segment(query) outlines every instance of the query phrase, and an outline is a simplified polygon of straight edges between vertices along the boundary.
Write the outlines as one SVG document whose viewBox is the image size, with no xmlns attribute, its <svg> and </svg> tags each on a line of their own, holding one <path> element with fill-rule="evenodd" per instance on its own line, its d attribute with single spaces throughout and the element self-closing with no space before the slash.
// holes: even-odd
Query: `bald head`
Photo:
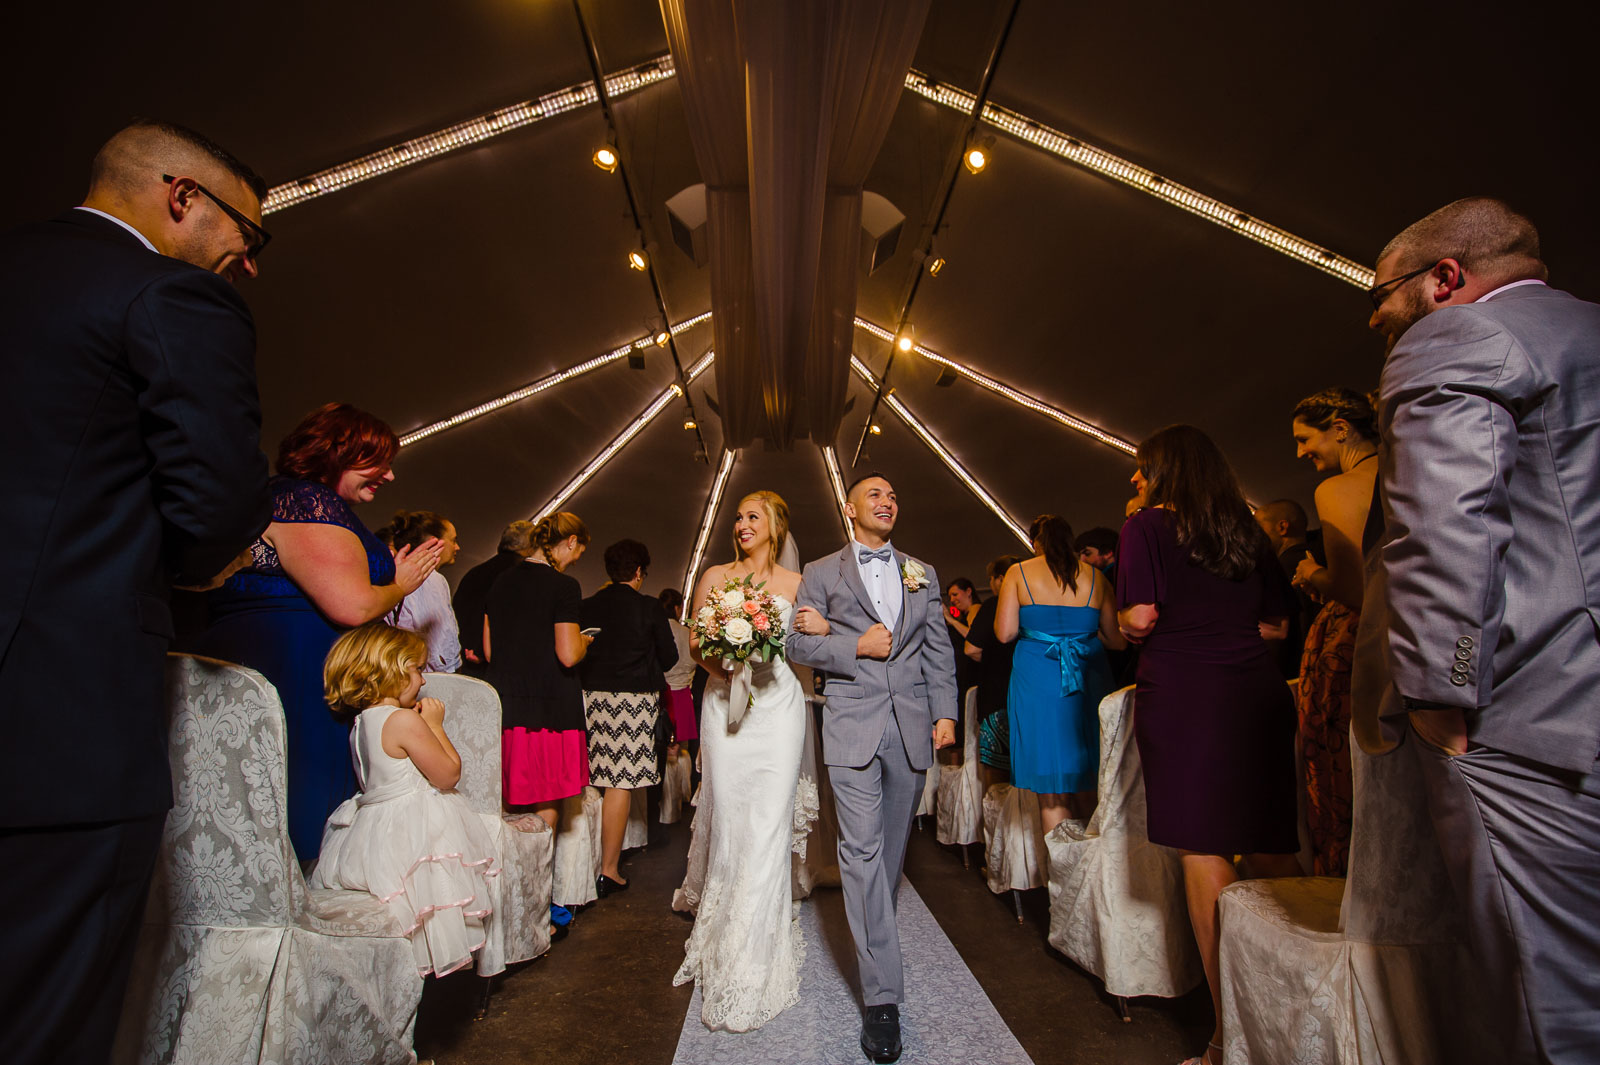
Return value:
<svg viewBox="0 0 1600 1065">
<path fill-rule="evenodd" d="M 153 182 L 159 182 L 162 175 L 189 176 L 207 184 L 242 184 L 258 201 L 266 195 L 267 184 L 250 168 L 204 135 L 179 125 L 142 120 L 122 129 L 103 145 L 92 161 L 89 196 L 110 194 L 123 199 L 139 195 Z"/>
<path fill-rule="evenodd" d="M 267 239 L 260 225 L 266 183 L 251 169 L 202 134 L 173 124 L 141 120 L 117 132 L 100 150 L 93 161 L 89 191 L 83 205 L 111 215 L 133 227 L 161 253 L 201 267 L 233 281 L 256 273 L 255 257 Z"/>
<path fill-rule="evenodd" d="M 1524 279 L 1547 280 L 1548 272 L 1540 257 L 1539 234 L 1530 220 L 1496 198 L 1474 197 L 1455 201 L 1425 216 L 1392 239 L 1379 256 L 1380 263 L 1395 257 L 1394 267 L 1401 272 L 1420 269 L 1445 258 L 1457 258 L 1469 272 L 1477 272 L 1494 286 Z"/>
</svg>

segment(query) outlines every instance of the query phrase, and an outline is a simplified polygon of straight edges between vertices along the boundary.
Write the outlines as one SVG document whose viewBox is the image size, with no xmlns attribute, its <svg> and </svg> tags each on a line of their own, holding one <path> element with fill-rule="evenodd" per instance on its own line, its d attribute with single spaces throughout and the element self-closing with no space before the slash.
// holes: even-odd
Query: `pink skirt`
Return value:
<svg viewBox="0 0 1600 1065">
<path fill-rule="evenodd" d="M 686 688 L 678 689 L 669 688 L 666 692 L 666 707 L 673 725 L 675 741 L 680 743 L 698 739 L 698 732 L 696 724 L 691 690 Z"/>
<path fill-rule="evenodd" d="M 545 730 L 529 731 L 520 726 L 502 731 L 502 752 L 503 799 L 507 804 L 520 805 L 555 801 L 579 794 L 589 782 L 588 748 L 584 732 L 577 729 L 558 732 Z"/>
</svg>

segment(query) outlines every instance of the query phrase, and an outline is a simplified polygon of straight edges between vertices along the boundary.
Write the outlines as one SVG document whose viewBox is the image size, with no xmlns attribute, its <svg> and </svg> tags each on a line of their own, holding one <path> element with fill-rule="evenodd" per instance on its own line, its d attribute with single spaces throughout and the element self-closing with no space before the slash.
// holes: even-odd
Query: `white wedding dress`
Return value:
<svg viewBox="0 0 1600 1065">
<path fill-rule="evenodd" d="M 796 902 L 791 901 L 791 854 L 816 814 L 815 785 L 798 805 L 796 799 L 809 709 L 799 682 L 786 661 L 753 666 L 753 704 L 736 726 L 728 727 L 729 681 L 714 673 L 704 689 L 700 732 L 703 773 L 685 882 L 675 898 L 673 907 L 696 912 L 696 920 L 673 984 L 697 981 L 703 999 L 702 1019 L 708 1028 L 740 1032 L 757 1028 L 799 999 L 799 972 L 805 955 Z M 792 606 L 780 597 L 779 602 L 787 630 Z"/>
</svg>

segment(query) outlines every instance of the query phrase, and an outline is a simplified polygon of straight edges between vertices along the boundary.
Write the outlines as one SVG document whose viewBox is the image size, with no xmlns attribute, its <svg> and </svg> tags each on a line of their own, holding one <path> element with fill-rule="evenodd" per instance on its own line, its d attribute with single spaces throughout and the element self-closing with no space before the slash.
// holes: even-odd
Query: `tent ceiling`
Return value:
<svg viewBox="0 0 1600 1065">
<path fill-rule="evenodd" d="M 993 86 L 993 101 L 1104 147 L 1361 262 L 1406 222 L 1460 194 L 1501 193 L 1535 216 L 1557 284 L 1587 298 L 1600 297 L 1600 273 L 1586 254 L 1600 236 L 1584 181 L 1596 92 L 1586 75 L 1592 29 L 1529 10 L 1479 23 L 1438 23 L 1429 9 L 1348 10 L 1247 2 L 1156 10 L 1024 1 Z M 914 314 L 919 342 L 1133 440 L 1177 419 L 1206 426 L 1230 452 L 1254 498 L 1311 497 L 1313 475 L 1291 455 L 1286 411 L 1299 396 L 1329 383 L 1372 384 L 1381 358 L 1360 292 L 1345 283 L 999 134 L 990 170 L 960 177 L 938 247 L 948 267 L 921 287 Z M 260 326 L 260 369 L 268 447 L 310 406 L 335 397 L 377 410 L 403 433 L 645 335 L 656 314 L 646 281 L 621 261 L 635 239 L 620 187 L 588 162 L 605 129 L 592 106 L 275 214 L 263 277 L 243 287 Z M 77 202 L 93 148 L 131 113 L 166 115 L 208 131 L 279 183 L 589 76 L 570 3 L 548 0 L 388 3 L 234 5 L 172 20 L 133 5 L 95 11 L 31 7 L 12 15 L 0 53 L 11 148 L 0 227 Z M 462 527 L 466 565 L 488 554 L 503 522 L 534 510 L 673 380 L 669 360 L 653 351 L 643 372 L 619 362 L 406 450 L 392 489 L 366 516 L 376 525 L 397 505 L 439 508 Z M 923 359 L 897 358 L 891 384 L 1017 518 L 1057 509 L 1079 526 L 1115 523 L 1125 496 L 1126 458 L 965 382 L 943 389 Z M 673 405 L 570 501 L 603 543 L 632 534 L 653 546 L 653 586 L 680 581 L 714 469 L 698 463 Z M 901 541 L 951 577 L 1016 546 L 1013 537 L 885 409 L 870 458 L 894 477 L 905 510 Z M 861 284 L 858 314 L 892 326 L 962 116 L 907 93 L 867 182 L 908 216 L 897 256 Z M 660 250 L 654 258 L 675 321 L 709 310 L 708 277 L 669 243 L 663 201 L 699 177 L 671 79 L 618 101 L 624 149 Z M 804 445 L 790 454 L 747 449 L 733 472 L 723 510 L 756 485 L 785 493 L 808 556 L 838 541 L 839 527 L 818 452 Z M 933 6 L 913 67 L 974 91 L 1007 2 L 942 0 Z M 659 10 L 647 0 L 584 1 L 607 71 L 666 53 Z M 839 448 L 847 465 L 870 394 L 855 380 Z M 709 326 L 678 338 L 686 365 L 710 347 Z M 885 345 L 859 332 L 857 354 L 881 371 Z M 601 581 L 598 550 L 577 571 L 587 588 Z M 727 522 L 718 517 L 709 554 L 725 556 Z M 708 448 L 721 447 L 714 416 L 700 407 Z M 714 372 L 693 389 L 715 393 Z"/>
</svg>

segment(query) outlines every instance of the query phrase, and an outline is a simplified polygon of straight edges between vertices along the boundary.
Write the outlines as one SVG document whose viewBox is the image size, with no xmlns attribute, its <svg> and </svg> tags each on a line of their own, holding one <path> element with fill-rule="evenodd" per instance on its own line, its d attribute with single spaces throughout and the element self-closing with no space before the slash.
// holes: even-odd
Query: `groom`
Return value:
<svg viewBox="0 0 1600 1065">
<path fill-rule="evenodd" d="M 850 485 L 844 509 L 852 525 L 852 540 L 838 553 L 806 564 L 796 607 L 813 607 L 832 626 L 828 636 L 801 631 L 813 625 L 799 609 L 786 647 L 790 660 L 826 672 L 826 707 L 822 724 L 823 754 L 835 796 L 840 835 L 839 858 L 845 908 L 856 948 L 865 1017 L 860 1044 L 871 1061 L 896 1062 L 901 1052 L 898 1004 L 903 997 L 903 977 L 895 905 L 913 816 L 935 748 L 953 745 L 957 699 L 952 647 L 945 630 L 939 581 L 932 569 L 896 551 L 889 541 L 899 511 L 892 486 L 879 474 L 869 474 Z"/>
</svg>

